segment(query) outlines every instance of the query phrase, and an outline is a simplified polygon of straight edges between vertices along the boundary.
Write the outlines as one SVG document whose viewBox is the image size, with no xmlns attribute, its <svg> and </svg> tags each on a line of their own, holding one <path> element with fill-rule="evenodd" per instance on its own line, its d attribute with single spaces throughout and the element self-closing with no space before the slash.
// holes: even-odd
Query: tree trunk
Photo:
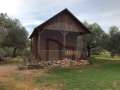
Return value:
<svg viewBox="0 0 120 90">
<path fill-rule="evenodd" d="M 111 54 L 112 59 L 115 55 L 112 51 Z"/>
<path fill-rule="evenodd" d="M 16 54 L 17 48 L 14 48 L 13 51 L 13 57 L 16 57 Z"/>
<path fill-rule="evenodd" d="M 87 47 L 88 57 L 91 57 L 91 49 L 89 45 Z"/>
<path fill-rule="evenodd" d="M 0 62 L 4 62 L 4 58 L 0 55 Z"/>
<path fill-rule="evenodd" d="M 87 49 L 88 55 L 89 63 L 92 64 L 92 62 L 90 58 L 91 56 L 91 49 L 89 45 L 88 44 Z"/>
</svg>

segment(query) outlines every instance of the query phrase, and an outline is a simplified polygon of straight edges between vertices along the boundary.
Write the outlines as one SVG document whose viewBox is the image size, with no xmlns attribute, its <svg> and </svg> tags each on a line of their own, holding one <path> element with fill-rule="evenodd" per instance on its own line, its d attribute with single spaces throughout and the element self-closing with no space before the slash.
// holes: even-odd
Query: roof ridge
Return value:
<svg viewBox="0 0 120 90">
<path fill-rule="evenodd" d="M 69 9 L 66 8 L 64 9 L 50 18 L 50 19 L 47 20 L 43 23 L 37 26 L 34 30 L 30 36 L 30 39 L 33 35 L 38 29 L 39 28 L 43 26 L 48 22 L 59 15 L 64 13 L 64 12 L 68 13 L 79 23 L 80 23 L 83 28 L 86 29 L 87 33 L 88 32 L 90 31 L 80 22 L 78 18 L 73 15 L 69 10 Z"/>
</svg>

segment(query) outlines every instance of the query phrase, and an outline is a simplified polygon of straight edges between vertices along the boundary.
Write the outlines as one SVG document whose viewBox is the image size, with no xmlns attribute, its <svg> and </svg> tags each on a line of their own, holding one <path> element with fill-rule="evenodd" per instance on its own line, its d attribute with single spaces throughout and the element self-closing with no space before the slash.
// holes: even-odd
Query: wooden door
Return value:
<svg viewBox="0 0 120 90">
<path fill-rule="evenodd" d="M 61 53 L 62 48 L 61 44 L 56 40 L 48 39 L 47 42 L 47 57 L 46 55 L 48 61 L 49 60 L 60 60 L 61 59 L 62 51 Z"/>
</svg>

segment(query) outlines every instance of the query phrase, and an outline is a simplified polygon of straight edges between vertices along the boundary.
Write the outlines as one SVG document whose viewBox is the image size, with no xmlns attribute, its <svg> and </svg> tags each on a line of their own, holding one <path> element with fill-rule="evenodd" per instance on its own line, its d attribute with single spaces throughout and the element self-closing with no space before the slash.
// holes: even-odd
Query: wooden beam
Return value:
<svg viewBox="0 0 120 90">
<path fill-rule="evenodd" d="M 37 42 L 38 46 L 37 44 L 38 53 L 37 51 L 38 55 L 38 58 L 40 58 L 40 44 L 41 40 L 40 39 L 40 32 L 38 32 L 38 42 L 37 40 L 38 44 Z"/>
</svg>

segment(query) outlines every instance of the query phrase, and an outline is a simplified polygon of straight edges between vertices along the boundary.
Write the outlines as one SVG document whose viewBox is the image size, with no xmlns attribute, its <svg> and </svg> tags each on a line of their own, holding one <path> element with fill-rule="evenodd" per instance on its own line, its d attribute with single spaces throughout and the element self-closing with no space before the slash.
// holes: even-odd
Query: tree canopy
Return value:
<svg viewBox="0 0 120 90">
<path fill-rule="evenodd" d="M 7 16 L 7 14 L 5 14 L 1 13 L 0 16 L 0 21 L 1 33 L 2 31 L 1 36 L 2 38 L 0 43 L 2 47 L 6 47 L 13 48 L 13 56 L 16 56 L 16 51 L 17 49 L 21 49 L 25 48 L 28 38 L 28 33 L 24 27 L 23 27 L 18 19 L 13 19 Z M 2 34 L 3 32 L 4 34 L 5 35 Z"/>
<path fill-rule="evenodd" d="M 104 32 L 104 31 L 100 26 L 100 25 L 96 23 L 90 24 L 89 24 L 86 22 L 84 23 L 86 27 L 90 30 L 91 34 L 89 34 L 85 36 L 85 40 L 83 41 L 85 41 L 87 45 L 88 55 L 90 58 L 91 53 L 99 53 L 101 51 L 106 50 L 111 53 L 111 56 L 118 55 L 120 54 L 120 41 L 119 43 L 120 37 L 120 31 L 118 27 L 116 26 L 111 26 L 109 30 L 109 33 Z"/>
<path fill-rule="evenodd" d="M 89 24 L 86 22 L 84 22 L 85 26 L 89 29 L 91 33 L 89 34 L 84 36 L 85 40 L 84 40 L 87 45 L 88 55 L 90 58 L 91 53 L 95 53 L 100 51 L 101 49 L 102 51 L 102 45 L 101 47 L 102 43 L 102 40 L 105 33 L 102 29 L 99 24 L 95 23 L 91 24 Z"/>
<path fill-rule="evenodd" d="M 120 40 L 119 42 L 120 38 L 120 33 L 119 28 L 115 26 L 111 26 L 109 30 L 109 33 L 107 33 L 104 39 L 104 49 L 108 50 L 111 54 L 111 56 L 117 55 L 120 54 Z"/>
</svg>

